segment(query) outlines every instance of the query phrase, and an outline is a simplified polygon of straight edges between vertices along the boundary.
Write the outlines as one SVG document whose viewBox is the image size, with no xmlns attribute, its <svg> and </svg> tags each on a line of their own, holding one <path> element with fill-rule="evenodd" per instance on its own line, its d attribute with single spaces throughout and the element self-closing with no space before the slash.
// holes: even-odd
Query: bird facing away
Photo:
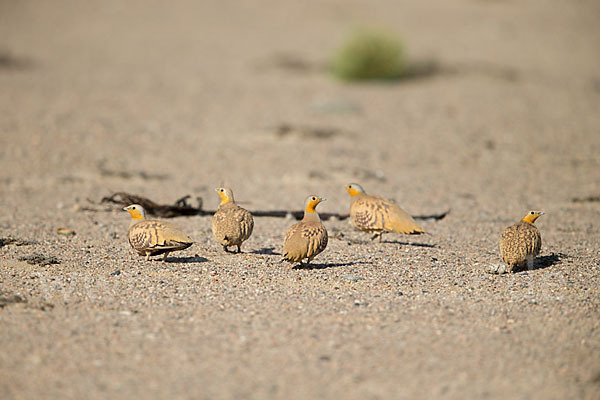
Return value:
<svg viewBox="0 0 600 400">
<path fill-rule="evenodd" d="M 182 250 L 190 247 L 193 243 L 192 239 L 171 223 L 153 220 L 147 220 L 144 208 L 137 204 L 133 204 L 122 209 L 128 211 L 132 218 L 128 232 L 129 243 L 134 250 L 140 255 L 146 256 L 146 260 L 150 260 L 150 256 L 164 254 L 162 261 L 165 261 L 167 256 L 170 252 Z"/>
<path fill-rule="evenodd" d="M 228 246 L 237 246 L 237 252 L 240 253 L 242 243 L 250 237 L 252 233 L 254 225 L 253 217 L 249 211 L 237 205 L 235 202 L 232 189 L 225 187 L 215 189 L 221 200 L 220 204 L 212 219 L 212 230 L 216 239 L 223 247 L 226 252 L 229 252 Z"/>
<path fill-rule="evenodd" d="M 542 244 L 542 240 L 541 235 L 534 223 L 544 212 L 532 210 L 528 212 L 524 218 L 519 222 L 504 229 L 500 236 L 500 250 L 503 260 L 507 265 L 510 272 L 514 271 L 527 265 L 528 268 L 532 269 L 534 258 L 539 254 Z"/>
<path fill-rule="evenodd" d="M 319 254 L 326 248 L 328 241 L 328 237 L 327 230 L 321 222 L 320 218 L 315 209 L 317 205 L 325 199 L 315 195 L 311 195 L 306 198 L 304 216 L 302 220 L 293 225 L 287 230 L 284 241 L 283 250 L 283 255 L 284 259 L 291 263 L 299 262 L 302 266 L 302 260 L 307 259 L 306 266 Z"/>
<path fill-rule="evenodd" d="M 351 197 L 350 210 L 350 218 L 354 226 L 359 230 L 374 234 L 371 240 L 377 238 L 381 241 L 383 233 L 392 231 L 401 234 L 422 234 L 426 232 L 417 224 L 413 218 L 392 201 L 384 199 L 380 197 L 367 194 L 361 186 L 355 183 L 347 184 L 345 188 Z"/>
</svg>

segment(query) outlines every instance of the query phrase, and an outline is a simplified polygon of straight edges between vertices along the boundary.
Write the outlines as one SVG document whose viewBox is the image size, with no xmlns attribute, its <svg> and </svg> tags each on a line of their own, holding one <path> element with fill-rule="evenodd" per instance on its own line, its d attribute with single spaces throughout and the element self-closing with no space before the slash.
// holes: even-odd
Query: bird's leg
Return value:
<svg viewBox="0 0 600 400">
<path fill-rule="evenodd" d="M 165 252 L 163 257 L 162 260 L 164 263 L 166 260 L 167 256 L 169 252 Z"/>
<path fill-rule="evenodd" d="M 150 261 L 150 253 L 146 253 L 146 261 Z"/>
<path fill-rule="evenodd" d="M 238 254 L 241 253 L 241 245 L 238 244 L 237 247 L 237 252 Z"/>
<path fill-rule="evenodd" d="M 223 245 L 223 248 L 225 252 L 229 253 L 230 251 L 228 249 L 227 245 Z"/>
<path fill-rule="evenodd" d="M 527 264 L 528 270 L 533 270 L 534 264 L 534 257 L 530 255 L 528 256 L 527 257 Z"/>
<path fill-rule="evenodd" d="M 375 240 L 373 239 L 379 238 L 380 243 L 381 241 L 382 232 L 378 232 L 374 234 L 371 238 L 371 240 Z"/>
</svg>

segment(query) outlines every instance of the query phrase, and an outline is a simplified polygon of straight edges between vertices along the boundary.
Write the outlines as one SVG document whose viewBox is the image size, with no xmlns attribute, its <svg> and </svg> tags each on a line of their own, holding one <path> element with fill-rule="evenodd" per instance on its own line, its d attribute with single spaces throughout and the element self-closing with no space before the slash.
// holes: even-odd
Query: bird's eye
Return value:
<svg viewBox="0 0 600 400">
<path fill-rule="evenodd" d="M 314 201 L 318 200 L 316 198 L 316 197 L 313 196 L 312 199 Z"/>
<path fill-rule="evenodd" d="M 530 214 L 533 215 L 536 213 L 533 211 L 531 211 Z"/>
</svg>

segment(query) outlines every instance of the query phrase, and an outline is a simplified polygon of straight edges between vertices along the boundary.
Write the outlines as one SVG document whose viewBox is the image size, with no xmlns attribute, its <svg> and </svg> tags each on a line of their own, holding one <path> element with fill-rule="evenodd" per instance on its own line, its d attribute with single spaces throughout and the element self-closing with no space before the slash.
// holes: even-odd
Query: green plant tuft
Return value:
<svg viewBox="0 0 600 400">
<path fill-rule="evenodd" d="M 336 53 L 332 63 L 332 73 L 338 78 L 349 81 L 364 80 L 388 80 L 401 78 L 407 70 L 407 63 L 402 42 L 391 34 L 379 31 L 365 30 L 360 30 L 351 35 Z"/>
</svg>

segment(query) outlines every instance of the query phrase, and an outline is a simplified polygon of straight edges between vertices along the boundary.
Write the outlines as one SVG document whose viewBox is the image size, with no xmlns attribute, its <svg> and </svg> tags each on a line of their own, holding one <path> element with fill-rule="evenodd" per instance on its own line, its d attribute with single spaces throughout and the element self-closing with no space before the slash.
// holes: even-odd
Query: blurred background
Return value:
<svg viewBox="0 0 600 400">
<path fill-rule="evenodd" d="M 308 192 L 318 192 L 333 200 L 326 206 L 333 209 L 347 207 L 343 185 L 354 180 L 372 191 L 397 199 L 415 212 L 485 204 L 516 215 L 528 207 L 548 207 L 551 199 L 565 199 L 599 192 L 600 80 L 598 65 L 600 3 L 594 1 L 561 2 L 492 0 L 420 1 L 174 1 L 4 1 L 0 2 L 0 174 L 4 193 L 43 192 L 52 198 L 58 185 L 76 193 L 78 198 L 98 198 L 112 190 L 127 190 L 170 202 L 187 193 L 213 197 L 212 187 L 228 183 L 251 208 L 295 208 Z M 403 70 L 397 77 L 359 81 L 341 78 L 332 68 L 344 45 L 362 31 L 381 33 L 401 46 Z"/>
</svg>

